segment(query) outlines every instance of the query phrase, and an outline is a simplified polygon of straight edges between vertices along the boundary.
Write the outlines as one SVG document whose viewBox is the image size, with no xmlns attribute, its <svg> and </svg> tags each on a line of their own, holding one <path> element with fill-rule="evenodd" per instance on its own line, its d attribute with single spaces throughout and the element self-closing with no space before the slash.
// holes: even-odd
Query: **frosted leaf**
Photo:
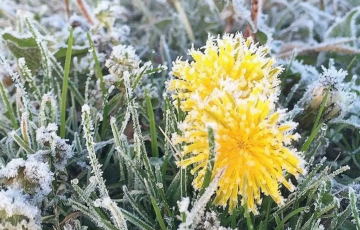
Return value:
<svg viewBox="0 0 360 230">
<path fill-rule="evenodd" d="M 341 18 L 337 18 L 338 20 L 329 27 L 325 33 L 324 37 L 326 38 L 335 37 L 356 37 L 358 30 L 358 26 L 356 25 L 356 21 L 359 17 L 360 13 L 360 9 L 359 7 L 355 7 L 349 11 Z"/>
<path fill-rule="evenodd" d="M 5 178 L 9 179 L 14 177 L 17 176 L 19 168 L 24 167 L 25 163 L 25 160 L 21 158 L 17 158 L 10 161 L 10 162 L 6 164 L 6 167 L 0 170 L 0 178 Z"/>
<path fill-rule="evenodd" d="M 54 178 L 53 179 L 53 174 L 50 170 L 49 165 L 46 163 L 35 161 L 30 158 L 26 161 L 25 165 L 24 174 L 26 179 L 31 182 L 39 185 L 42 194 L 45 195 L 49 194 L 52 190 L 51 187 L 51 183 Z"/>
<path fill-rule="evenodd" d="M 6 166 L 6 167 L 0 170 L 0 181 L 4 184 L 9 188 L 16 189 L 22 189 L 30 194 L 35 195 L 35 200 L 41 200 L 43 196 L 47 195 L 52 191 L 51 187 L 51 183 L 53 180 L 53 173 L 51 172 L 48 164 L 39 161 L 34 157 L 30 157 L 26 161 L 20 158 L 11 160 Z"/>
<path fill-rule="evenodd" d="M 34 230 L 41 229 L 41 220 L 40 211 L 35 207 L 31 205 L 27 199 L 27 196 L 23 195 L 20 190 L 16 190 L 8 189 L 8 191 L 0 190 L 0 229 L 15 229 Z"/>
</svg>

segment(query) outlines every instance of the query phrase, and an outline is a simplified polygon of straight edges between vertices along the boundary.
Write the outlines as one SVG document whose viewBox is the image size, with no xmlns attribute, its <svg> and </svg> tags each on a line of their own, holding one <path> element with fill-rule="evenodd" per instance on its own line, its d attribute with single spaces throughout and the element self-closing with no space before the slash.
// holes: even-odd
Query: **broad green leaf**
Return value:
<svg viewBox="0 0 360 230">
<path fill-rule="evenodd" d="M 329 38 L 342 37 L 353 37 L 355 36 L 358 29 L 358 26 L 355 24 L 356 20 L 360 15 L 360 7 L 356 7 L 350 11 L 342 18 L 338 21 L 333 24 L 325 33 L 325 37 Z"/>
<path fill-rule="evenodd" d="M 38 69 L 41 65 L 41 53 L 34 38 L 30 35 L 25 36 L 20 34 L 10 33 L 7 32 L 2 34 L 2 37 L 4 42 L 15 57 L 18 58 L 24 57 L 25 59 L 29 69 L 33 72 Z"/>
</svg>

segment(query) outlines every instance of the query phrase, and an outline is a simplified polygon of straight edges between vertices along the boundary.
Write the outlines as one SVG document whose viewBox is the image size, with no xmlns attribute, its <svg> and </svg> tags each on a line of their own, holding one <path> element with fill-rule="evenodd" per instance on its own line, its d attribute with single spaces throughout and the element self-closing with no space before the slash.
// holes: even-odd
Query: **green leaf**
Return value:
<svg viewBox="0 0 360 230">
<path fill-rule="evenodd" d="M 73 46 L 71 55 L 72 57 L 77 56 L 84 56 L 88 53 L 89 47 L 84 47 L 86 46 L 80 47 L 76 46 L 78 47 L 74 47 Z M 57 59 L 64 59 L 66 57 L 67 47 L 61 47 L 55 52 L 54 57 Z"/>
<path fill-rule="evenodd" d="M 61 118 L 60 132 L 60 136 L 65 139 L 66 131 L 66 102 L 68 86 L 68 80 L 70 71 L 71 63 L 72 46 L 73 42 L 73 31 L 71 28 L 69 38 L 67 51 L 66 55 L 65 68 L 63 82 L 62 92 L 61 109 L 61 114 L 60 118 Z"/>
<path fill-rule="evenodd" d="M 2 36 L 4 42 L 13 55 L 17 58 L 19 58 L 24 57 L 28 66 L 29 69 L 33 72 L 38 69 L 41 65 L 41 52 L 37 45 L 36 40 L 30 35 L 26 36 L 18 34 L 12 33 L 3 33 Z"/>
</svg>

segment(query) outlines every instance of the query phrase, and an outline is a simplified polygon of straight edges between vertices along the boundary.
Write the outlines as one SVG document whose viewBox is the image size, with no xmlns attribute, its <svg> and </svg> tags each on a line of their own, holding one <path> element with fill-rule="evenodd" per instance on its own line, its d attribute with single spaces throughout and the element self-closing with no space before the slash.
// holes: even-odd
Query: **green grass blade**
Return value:
<svg viewBox="0 0 360 230">
<path fill-rule="evenodd" d="M 313 140 L 314 140 L 321 128 L 324 124 L 323 123 L 319 125 L 315 128 L 315 129 L 310 135 L 309 137 L 303 145 L 301 149 L 301 152 L 306 152 L 310 146 Z"/>
<path fill-rule="evenodd" d="M 60 136 L 61 138 L 65 138 L 66 130 L 66 103 L 68 87 L 68 81 L 70 70 L 71 62 L 71 58 L 73 39 L 73 30 L 71 27 L 68 41 L 68 45 L 66 54 L 65 67 L 63 82 L 62 91 L 61 106 L 60 125 Z"/>
<path fill-rule="evenodd" d="M 346 71 L 347 70 L 348 73 L 350 70 L 350 69 L 353 65 L 354 64 L 357 57 L 358 56 L 354 56 L 347 67 Z"/>
<path fill-rule="evenodd" d="M 155 211 L 156 215 L 156 217 L 159 223 L 162 230 L 166 230 L 167 229 L 165 225 L 164 221 L 161 215 L 160 210 L 156 202 L 154 197 L 151 197 L 151 202 Z"/>
<path fill-rule="evenodd" d="M 155 157 L 159 157 L 158 145 L 157 140 L 157 134 L 156 129 L 155 120 L 151 99 L 147 93 L 146 97 L 146 101 L 147 113 L 149 118 L 150 126 L 151 143 L 152 155 Z"/>
<path fill-rule="evenodd" d="M 282 229 L 286 222 L 287 221 L 292 217 L 303 211 L 307 209 L 307 207 L 301 207 L 293 211 L 285 217 L 283 219 L 280 224 L 279 224 L 275 230 L 280 230 Z"/>
<path fill-rule="evenodd" d="M 0 79 L 0 94 L 6 107 L 7 111 L 9 117 L 13 128 L 15 129 L 19 128 L 19 126 L 16 120 L 15 114 L 12 107 L 11 107 L 8 96 L 7 96 L 5 88 L 2 81 Z"/>
</svg>

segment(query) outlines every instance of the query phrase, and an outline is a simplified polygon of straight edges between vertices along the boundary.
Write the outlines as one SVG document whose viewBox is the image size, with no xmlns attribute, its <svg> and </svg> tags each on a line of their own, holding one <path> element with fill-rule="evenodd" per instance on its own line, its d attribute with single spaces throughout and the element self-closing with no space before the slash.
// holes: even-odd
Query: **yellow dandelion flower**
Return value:
<svg viewBox="0 0 360 230">
<path fill-rule="evenodd" d="M 177 142 L 182 142 L 187 144 L 183 149 L 178 165 L 182 167 L 194 166 L 191 172 L 196 175 L 192 185 L 197 189 L 202 188 L 209 159 L 209 149 L 207 127 L 209 125 L 214 128 L 216 153 L 212 177 L 216 175 L 219 170 L 226 168 L 219 182 L 215 200 L 215 204 L 223 206 L 228 205 L 230 214 L 238 202 L 238 196 L 241 195 L 241 205 L 246 207 L 250 211 L 257 215 L 257 205 L 261 204 L 261 193 L 268 195 L 280 206 L 284 201 L 279 191 L 279 183 L 291 191 L 295 188 L 284 176 L 285 171 L 297 177 L 305 172 L 303 165 L 304 161 L 295 149 L 290 147 L 291 141 L 298 139 L 298 134 L 291 133 L 296 124 L 292 122 L 283 122 L 284 111 L 274 111 L 274 99 L 251 93 L 248 98 L 234 96 L 235 91 L 231 92 L 221 89 L 215 89 L 203 103 L 212 106 L 203 106 L 203 113 L 199 113 L 195 110 L 189 112 L 191 119 L 187 119 L 180 125 L 183 135 L 175 138 Z"/>
<path fill-rule="evenodd" d="M 265 94 L 271 94 L 277 91 L 278 80 L 277 77 L 282 69 L 279 67 L 274 67 L 275 60 L 267 56 L 269 52 L 267 46 L 259 46 L 253 42 L 251 37 L 246 39 L 239 33 L 235 34 L 225 34 L 222 39 L 210 36 L 203 51 L 191 49 L 190 54 L 194 60 L 190 63 L 178 59 L 175 63 L 173 68 L 172 73 L 176 78 L 169 83 L 169 89 L 177 92 L 172 95 L 174 100 L 180 99 L 181 103 L 180 106 L 183 111 L 191 111 L 195 106 L 195 102 L 193 97 L 198 97 L 204 100 L 214 89 L 218 87 L 221 81 L 228 78 L 239 81 L 238 90 L 242 97 L 247 97 L 254 87 L 259 86 L 263 90 Z M 196 91 L 197 95 L 193 95 Z"/>
</svg>

